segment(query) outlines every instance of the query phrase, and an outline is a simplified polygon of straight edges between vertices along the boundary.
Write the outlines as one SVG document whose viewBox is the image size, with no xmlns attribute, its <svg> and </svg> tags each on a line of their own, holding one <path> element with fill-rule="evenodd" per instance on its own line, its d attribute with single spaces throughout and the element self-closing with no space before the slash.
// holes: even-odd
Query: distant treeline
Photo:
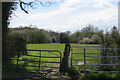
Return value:
<svg viewBox="0 0 120 80">
<path fill-rule="evenodd" d="M 8 29 L 8 33 L 6 39 L 7 39 L 6 43 L 7 47 L 6 53 L 4 54 L 3 55 L 3 59 L 5 59 L 5 60 L 10 58 L 14 56 L 13 54 L 17 54 L 18 53 L 23 54 L 27 54 L 26 49 L 27 49 L 26 46 L 27 43 L 30 44 L 48 43 L 72 43 L 89 44 L 98 44 L 102 46 L 100 47 L 109 48 L 116 48 L 116 47 L 120 48 L 120 33 L 116 27 L 114 25 L 113 28 L 112 27 L 111 31 L 105 31 L 105 32 L 102 30 L 100 30 L 96 27 L 91 26 L 93 25 L 88 25 L 88 26 L 82 29 L 80 30 L 82 31 L 77 31 L 73 33 L 69 32 L 71 31 L 61 32 L 62 33 L 49 30 L 40 29 L 33 27 L 28 26 L 28 27 L 11 28 Z M 118 50 L 118 53 L 120 53 L 120 50 Z M 106 53 L 106 51 L 103 52 Z"/>
<path fill-rule="evenodd" d="M 57 32 L 50 30 L 39 29 L 33 26 L 31 26 L 33 27 L 29 26 L 21 27 L 23 26 L 16 28 L 9 28 L 9 34 L 12 33 L 19 33 L 24 36 L 25 39 L 26 37 L 26 42 L 29 43 L 36 43 L 34 44 L 39 43 L 74 43 L 89 44 L 98 44 L 100 41 L 100 35 L 98 34 L 103 33 L 104 35 L 104 31 L 102 30 L 97 29 L 99 28 L 92 26 L 94 25 L 90 25 L 86 26 L 87 27 L 81 29 L 80 31 L 75 31 L 77 32 L 72 33 L 69 31 L 59 33 L 61 32 Z M 115 25 L 113 28 L 117 29 L 116 28 Z"/>
</svg>

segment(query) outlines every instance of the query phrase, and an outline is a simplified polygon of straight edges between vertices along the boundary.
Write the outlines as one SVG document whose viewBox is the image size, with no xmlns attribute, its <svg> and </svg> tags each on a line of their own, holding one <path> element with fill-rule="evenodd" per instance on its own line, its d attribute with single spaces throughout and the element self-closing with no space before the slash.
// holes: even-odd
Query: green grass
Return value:
<svg viewBox="0 0 120 80">
<path fill-rule="evenodd" d="M 48 44 L 27 44 L 27 49 L 34 50 L 57 50 L 61 52 L 62 53 L 63 53 L 65 46 L 65 44 L 54 43 L 50 43 Z M 44 56 L 51 57 L 49 56 L 54 57 L 60 57 L 59 53 L 57 52 L 41 52 L 41 56 Z M 22 56 L 18 59 L 22 60 L 37 61 L 39 61 L 39 57 L 26 56 Z M 32 65 L 37 66 L 40 64 L 37 62 L 33 62 L 19 61 L 19 63 L 17 64 L 24 65 Z M 45 61 L 56 62 L 60 62 L 60 59 L 58 58 L 41 58 L 41 61 Z M 73 48 L 73 52 L 76 53 L 82 53 L 84 52 L 84 48 Z M 71 44 L 71 46 L 98 46 L 100 45 L 90 44 Z M 60 64 L 52 63 L 42 63 L 39 65 L 44 66 L 54 66 L 52 67 L 57 66 Z M 28 51 L 28 54 L 31 55 L 39 56 L 40 54 L 40 52 L 38 51 Z M 79 54 L 77 55 L 73 55 L 73 58 L 76 59 L 83 59 L 84 57 L 84 55 L 83 54 Z M 27 70 L 28 68 L 28 70 L 33 72 L 38 70 L 38 68 L 36 67 L 32 68 L 34 67 L 26 67 Z M 86 50 L 87 54 L 89 52 L 93 53 L 92 52 L 96 53 L 98 51 L 94 50 Z M 73 61 L 73 63 L 77 63 L 81 61 L 77 60 L 79 61 L 75 60 L 77 61 Z M 39 68 L 43 70 L 44 69 L 48 69 L 46 68 L 43 67 Z M 91 54 L 93 55 L 89 55 L 92 56 L 96 56 L 96 54 Z M 16 62 L 14 59 L 13 63 L 16 64 Z M 68 57 L 71 58 L 71 57 L 72 56 Z"/>
<path fill-rule="evenodd" d="M 99 46 L 100 45 L 92 44 L 72 44 L 72 46 L 80 46 L 78 47 L 72 47 L 72 49 L 71 53 L 73 53 L 72 56 L 72 64 L 75 65 L 79 65 L 77 64 L 81 62 L 82 64 L 84 61 L 84 52 L 86 53 L 85 56 L 96 56 L 94 57 L 85 57 L 87 59 L 92 59 L 90 60 L 86 60 L 86 63 L 91 64 L 97 64 L 98 62 L 96 61 L 100 58 L 97 58 L 97 55 L 100 56 L 99 51 L 100 53 Z M 92 67 L 85 67 L 88 68 L 94 68 L 94 69 L 98 67 L 94 66 L 90 66 Z M 82 68 L 83 70 L 84 65 L 83 67 L 79 66 L 81 67 L 78 66 L 79 70 L 80 69 Z M 75 53 L 83 53 L 81 54 L 73 54 Z M 90 53 L 95 53 L 93 54 L 88 54 Z M 71 64 L 71 61 L 68 62 Z M 98 48 L 98 50 L 96 49 L 94 48 Z M 79 59 L 83 59 L 83 60 L 79 60 Z M 99 47 L 94 47 L 97 46 Z M 78 60 L 73 60 L 76 59 Z M 86 50 L 84 50 L 84 49 L 85 49 Z M 71 56 L 70 57 L 71 59 Z M 96 58 L 95 59 L 95 57 L 96 57 Z M 76 68 L 77 68 L 77 67 L 76 66 Z"/>
<path fill-rule="evenodd" d="M 58 50 L 62 52 L 63 52 L 63 51 L 65 47 L 64 45 L 66 44 L 54 43 L 50 43 L 48 44 L 27 44 L 27 49 L 38 50 Z"/>
</svg>

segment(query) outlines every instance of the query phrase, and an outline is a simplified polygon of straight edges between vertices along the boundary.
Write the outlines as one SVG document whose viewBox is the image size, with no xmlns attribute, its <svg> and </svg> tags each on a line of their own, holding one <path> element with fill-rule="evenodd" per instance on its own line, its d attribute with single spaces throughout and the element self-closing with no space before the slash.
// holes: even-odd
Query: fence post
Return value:
<svg viewBox="0 0 120 80">
<path fill-rule="evenodd" d="M 98 50 L 100 49 L 97 49 L 97 68 L 99 67 L 99 55 L 98 54 L 99 54 Z"/>
<path fill-rule="evenodd" d="M 118 48 L 116 48 L 116 64 L 115 69 L 116 67 L 116 73 L 118 70 Z"/>
<path fill-rule="evenodd" d="M 86 60 L 85 51 L 85 47 L 84 49 L 84 74 L 86 71 Z"/>
<path fill-rule="evenodd" d="M 73 49 L 71 49 L 71 67 L 72 69 L 72 65 L 73 53 Z"/>
<path fill-rule="evenodd" d="M 70 49 L 70 45 L 71 44 L 67 43 L 65 45 L 65 51 L 63 52 L 63 56 L 62 61 L 60 65 L 60 72 L 67 72 L 69 68 L 69 59 Z"/>
<path fill-rule="evenodd" d="M 38 73 L 39 75 L 40 68 L 41 56 L 41 50 L 40 52 L 39 61 L 38 69 Z"/>
</svg>

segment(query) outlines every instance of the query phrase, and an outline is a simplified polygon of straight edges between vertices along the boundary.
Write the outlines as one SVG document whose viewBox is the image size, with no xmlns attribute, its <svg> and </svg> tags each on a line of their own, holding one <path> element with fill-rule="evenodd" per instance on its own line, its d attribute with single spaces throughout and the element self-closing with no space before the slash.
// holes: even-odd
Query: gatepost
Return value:
<svg viewBox="0 0 120 80">
<path fill-rule="evenodd" d="M 68 43 L 65 44 L 65 49 L 63 53 L 63 56 L 62 61 L 60 65 L 60 72 L 67 72 L 69 68 L 69 61 L 70 49 L 70 44 Z"/>
</svg>

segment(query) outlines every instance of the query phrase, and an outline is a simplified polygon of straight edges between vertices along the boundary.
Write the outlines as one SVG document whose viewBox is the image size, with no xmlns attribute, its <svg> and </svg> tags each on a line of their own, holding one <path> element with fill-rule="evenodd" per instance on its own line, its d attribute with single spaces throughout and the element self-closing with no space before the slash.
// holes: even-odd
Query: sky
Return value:
<svg viewBox="0 0 120 80">
<path fill-rule="evenodd" d="M 37 4 L 35 5 L 36 9 L 26 8 L 28 10 L 29 14 L 27 14 L 23 11 L 21 10 L 19 6 L 18 5 L 18 9 L 14 12 L 16 16 L 13 15 L 13 17 L 10 23 L 9 27 L 17 27 L 21 26 L 36 25 L 38 28 L 43 29 L 57 31 L 61 32 L 68 31 L 74 32 L 78 30 L 80 30 L 84 27 L 88 26 L 90 24 L 94 25 L 94 26 L 99 28 L 100 29 L 110 29 L 114 26 L 118 27 L 118 4 L 119 0 L 48 0 L 53 2 L 49 7 L 43 6 L 42 6 L 39 4 Z"/>
</svg>

